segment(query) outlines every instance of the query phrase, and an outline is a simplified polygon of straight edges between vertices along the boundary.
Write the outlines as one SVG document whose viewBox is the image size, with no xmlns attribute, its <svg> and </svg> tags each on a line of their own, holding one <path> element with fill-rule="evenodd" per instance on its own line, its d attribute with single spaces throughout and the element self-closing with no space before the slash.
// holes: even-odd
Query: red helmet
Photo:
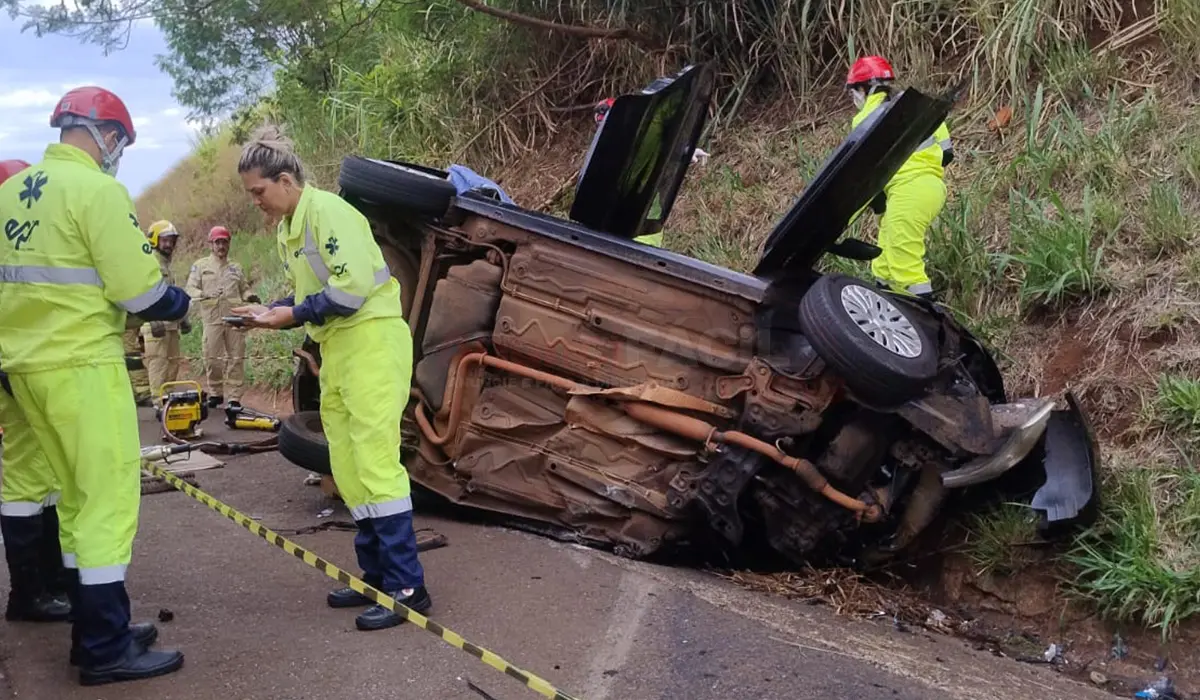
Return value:
<svg viewBox="0 0 1200 700">
<path fill-rule="evenodd" d="M 85 123 L 113 123 L 120 126 L 129 146 L 135 142 L 136 135 L 130 113 L 120 98 L 110 91 L 93 85 L 72 89 L 60 99 L 51 115 L 50 126 L 56 128 Z"/>
<path fill-rule="evenodd" d="M 848 74 L 846 81 L 847 87 L 873 81 L 894 80 L 895 76 L 894 70 L 889 62 L 881 56 L 866 56 L 855 61 Z"/>
<path fill-rule="evenodd" d="M 598 123 L 602 122 L 609 111 L 615 102 L 615 98 L 608 98 L 598 103 L 595 107 L 594 110 L 595 121 Z"/>
<path fill-rule="evenodd" d="M 10 160 L 0 161 L 0 183 L 15 175 L 31 165 L 23 160 Z"/>
<path fill-rule="evenodd" d="M 231 235 L 227 228 L 220 226 L 215 226 L 210 229 L 209 240 L 213 241 L 222 239 L 227 240 L 231 239 Z"/>
</svg>

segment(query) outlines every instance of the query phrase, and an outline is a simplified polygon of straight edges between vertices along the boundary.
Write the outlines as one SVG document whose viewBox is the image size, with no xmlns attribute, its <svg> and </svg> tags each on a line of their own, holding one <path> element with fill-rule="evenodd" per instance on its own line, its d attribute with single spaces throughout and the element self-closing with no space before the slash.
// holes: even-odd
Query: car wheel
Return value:
<svg viewBox="0 0 1200 700">
<path fill-rule="evenodd" d="M 279 453 L 291 462 L 307 470 L 324 475 L 331 475 L 329 448 L 323 432 L 319 411 L 305 411 L 285 417 L 281 422 L 278 438 Z"/>
<path fill-rule="evenodd" d="M 449 181 L 446 171 L 408 163 L 348 156 L 342 162 L 339 185 L 345 193 L 375 204 L 399 209 L 412 213 L 434 216 L 440 216 L 447 211 L 457 190 Z"/>
<path fill-rule="evenodd" d="M 866 283 L 842 275 L 827 275 L 818 279 L 803 297 L 799 309 L 799 325 L 816 352 L 834 372 L 841 376 L 853 393 L 865 402 L 879 406 L 899 405 L 921 394 L 938 373 L 938 349 L 922 326 L 912 318 L 912 312 L 894 303 L 884 294 Z"/>
</svg>

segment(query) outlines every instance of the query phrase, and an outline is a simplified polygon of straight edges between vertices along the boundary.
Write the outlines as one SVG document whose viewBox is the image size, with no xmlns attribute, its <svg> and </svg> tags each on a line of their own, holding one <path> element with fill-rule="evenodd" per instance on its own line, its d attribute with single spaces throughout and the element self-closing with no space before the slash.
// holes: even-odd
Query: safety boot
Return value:
<svg viewBox="0 0 1200 700">
<path fill-rule="evenodd" d="M 183 666 L 184 658 L 183 653 L 175 650 L 151 651 L 136 641 L 132 641 L 117 659 L 109 663 L 83 666 L 80 670 L 80 683 L 85 686 L 92 686 L 117 682 L 140 680 L 162 676 L 179 670 Z"/>
<path fill-rule="evenodd" d="M 349 587 L 345 587 L 332 591 L 327 594 L 327 603 L 329 607 L 338 609 L 345 608 L 359 607 L 371 605 L 373 601 L 362 594 Z M 379 588 L 378 582 L 364 581 L 375 588 Z"/>
<path fill-rule="evenodd" d="M 157 641 L 158 635 L 157 627 L 152 623 L 129 623 L 129 630 L 134 642 L 140 644 L 144 647 L 150 647 Z M 71 646 L 69 654 L 69 663 L 73 666 L 80 666 L 83 662 L 83 655 L 81 641 L 81 626 L 77 622 L 72 625 L 71 640 Z M 66 569 L 66 590 L 73 610 L 77 609 L 78 603 L 78 571 L 74 569 Z"/>
<path fill-rule="evenodd" d="M 71 610 L 68 603 L 46 594 L 46 584 L 40 564 L 40 548 L 45 538 L 40 515 L 23 517 L 11 516 L 0 516 L 0 529 L 5 545 L 5 555 L 9 570 L 11 584 L 5 612 L 5 619 L 9 621 L 44 622 L 59 622 L 68 620 Z M 57 542 L 57 529 L 51 535 Z"/>
<path fill-rule="evenodd" d="M 406 620 L 403 616 L 380 605 L 376 604 L 357 616 L 355 622 L 358 629 L 364 631 L 374 631 L 398 626 Z M 408 595 L 403 591 L 392 592 L 388 595 L 404 606 L 424 615 L 432 609 L 432 600 L 424 585 L 413 589 L 407 589 Z"/>
</svg>

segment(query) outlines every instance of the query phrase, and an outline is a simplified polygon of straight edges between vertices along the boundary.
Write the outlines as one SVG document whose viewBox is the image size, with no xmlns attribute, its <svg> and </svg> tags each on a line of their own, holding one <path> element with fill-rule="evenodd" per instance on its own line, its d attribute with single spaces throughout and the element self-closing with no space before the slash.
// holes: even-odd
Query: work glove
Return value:
<svg viewBox="0 0 1200 700">
<path fill-rule="evenodd" d="M 949 165 L 954 159 L 954 154 L 953 149 L 943 150 L 943 157 L 942 164 L 943 168 Z"/>
<path fill-rule="evenodd" d="M 870 205 L 873 212 L 878 215 L 884 214 L 886 210 L 886 194 L 882 191 L 871 200 Z"/>
<path fill-rule="evenodd" d="M 166 333 L 165 324 L 160 321 L 152 321 L 150 324 L 151 335 L 156 338 L 160 338 L 165 337 Z"/>
<path fill-rule="evenodd" d="M 186 334 L 190 333 L 192 329 L 192 326 L 190 322 L 186 317 L 179 322 L 181 333 Z"/>
</svg>

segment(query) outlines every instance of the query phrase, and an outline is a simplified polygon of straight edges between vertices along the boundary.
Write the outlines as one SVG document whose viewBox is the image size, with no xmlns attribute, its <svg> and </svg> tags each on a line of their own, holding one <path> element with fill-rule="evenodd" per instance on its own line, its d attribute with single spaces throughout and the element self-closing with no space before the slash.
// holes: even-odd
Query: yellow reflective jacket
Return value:
<svg viewBox="0 0 1200 700">
<path fill-rule="evenodd" d="M 240 265 L 228 259 L 222 262 L 212 254 L 196 261 L 190 268 L 185 290 L 194 301 L 199 303 L 202 320 L 205 324 L 220 323 L 221 317 L 231 315 L 232 308 L 243 304 L 249 291 L 249 283 Z"/>
<path fill-rule="evenodd" d="M 306 321 L 304 325 L 309 336 L 318 344 L 338 329 L 352 326 L 373 318 L 388 317 L 402 318 L 399 283 L 392 277 L 366 218 L 354 207 L 337 195 L 309 185 L 304 187 L 297 209 L 292 216 L 281 221 L 277 233 L 279 253 L 294 291 L 295 304 L 299 306 L 309 297 L 325 293 L 329 301 L 354 311 L 348 316 L 328 315 L 322 325 Z"/>
<path fill-rule="evenodd" d="M 127 314 L 144 311 L 162 298 L 168 289 L 137 219 L 127 188 L 101 170 L 88 154 L 68 144 L 51 144 L 46 150 L 42 162 L 0 185 L 0 219 L 5 235 L 0 242 L 0 367 L 13 374 L 74 366 L 124 363 L 123 341 Z"/>
<path fill-rule="evenodd" d="M 944 178 L 943 151 L 951 148 L 951 140 L 948 128 L 943 121 L 928 140 L 919 145 L 910 157 L 901 167 L 885 187 L 885 193 L 894 185 L 905 182 L 921 174 L 931 174 L 940 178 Z M 877 92 L 868 96 L 862 108 L 852 119 L 852 128 L 857 127 L 888 100 L 884 92 Z"/>
</svg>

